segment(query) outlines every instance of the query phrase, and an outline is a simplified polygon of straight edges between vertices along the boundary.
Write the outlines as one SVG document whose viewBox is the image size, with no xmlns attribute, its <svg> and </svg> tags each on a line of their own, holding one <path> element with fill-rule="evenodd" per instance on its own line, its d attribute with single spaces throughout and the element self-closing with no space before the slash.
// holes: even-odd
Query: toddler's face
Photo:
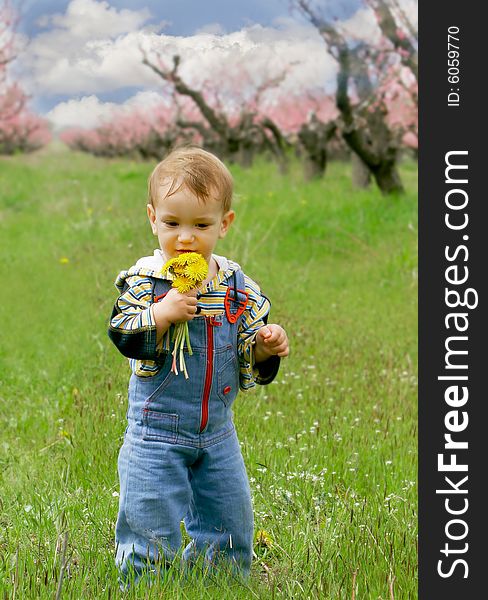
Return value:
<svg viewBox="0 0 488 600">
<path fill-rule="evenodd" d="M 223 213 L 220 201 L 210 198 L 204 203 L 185 187 L 180 188 L 177 192 L 168 197 L 164 197 L 170 186 L 170 182 L 160 187 L 160 199 L 154 208 L 150 203 L 146 206 L 153 233 L 158 237 L 160 247 L 166 260 L 178 256 L 182 253 L 190 251 L 202 254 L 208 264 L 218 239 L 225 236 L 234 218 L 234 210 Z"/>
</svg>

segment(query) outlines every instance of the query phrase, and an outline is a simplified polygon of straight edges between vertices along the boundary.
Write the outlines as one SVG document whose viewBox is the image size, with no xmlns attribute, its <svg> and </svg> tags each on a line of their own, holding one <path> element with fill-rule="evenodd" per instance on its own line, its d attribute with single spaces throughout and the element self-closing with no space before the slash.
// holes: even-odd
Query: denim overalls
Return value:
<svg viewBox="0 0 488 600">
<path fill-rule="evenodd" d="M 118 460 L 120 484 L 119 512 L 116 526 L 117 564 L 124 576 L 133 567 L 138 575 L 144 568 L 160 561 L 171 560 L 181 545 L 180 521 L 184 519 L 186 530 L 193 541 L 184 549 L 183 558 L 188 560 L 200 553 L 204 554 L 206 564 L 211 565 L 224 555 L 244 576 L 249 573 L 252 558 L 253 516 L 249 483 L 233 423 L 231 406 L 239 390 L 239 368 L 237 350 L 239 317 L 237 301 L 231 299 L 224 314 L 215 316 L 198 315 L 188 322 L 193 355 L 184 354 L 189 377 L 171 372 L 171 355 L 167 355 L 163 365 L 156 375 L 148 377 L 131 376 L 129 387 L 128 425 Z M 154 279 L 153 299 L 169 291 L 170 284 L 167 280 Z M 244 274 L 239 270 L 235 274 L 233 289 L 244 290 Z M 245 305 L 245 297 L 238 291 L 236 299 Z"/>
</svg>

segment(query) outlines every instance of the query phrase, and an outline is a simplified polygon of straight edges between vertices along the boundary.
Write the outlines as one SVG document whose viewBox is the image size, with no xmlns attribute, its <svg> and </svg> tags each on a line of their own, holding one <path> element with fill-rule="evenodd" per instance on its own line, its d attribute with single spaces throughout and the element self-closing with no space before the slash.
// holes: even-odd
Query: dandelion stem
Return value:
<svg viewBox="0 0 488 600">
<path fill-rule="evenodd" d="M 189 323 L 185 322 L 185 337 L 189 355 L 191 355 L 193 354 L 191 345 L 190 340 L 188 324 Z"/>
<path fill-rule="evenodd" d="M 175 347 L 172 354 L 173 355 L 172 368 L 171 370 L 177 375 L 178 375 L 178 372 L 176 362 L 176 351 L 177 353 L 176 345 Z"/>
</svg>

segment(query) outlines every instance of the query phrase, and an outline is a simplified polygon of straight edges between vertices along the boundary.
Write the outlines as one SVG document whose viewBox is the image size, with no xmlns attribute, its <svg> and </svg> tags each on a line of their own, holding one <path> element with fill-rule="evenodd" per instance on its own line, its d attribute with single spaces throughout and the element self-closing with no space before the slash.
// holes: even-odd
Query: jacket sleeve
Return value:
<svg viewBox="0 0 488 600">
<path fill-rule="evenodd" d="M 134 276 L 126 279 L 126 287 L 115 303 L 110 319 L 108 335 L 120 352 L 126 357 L 139 360 L 151 360 L 157 363 L 164 362 L 165 352 L 157 348 L 156 325 L 151 312 L 152 283 L 151 279 Z"/>
<path fill-rule="evenodd" d="M 238 347 L 238 352 L 240 368 L 240 388 L 245 391 L 257 385 L 266 385 L 272 382 L 278 373 L 281 358 L 277 356 L 272 356 L 264 362 L 254 363 L 254 348 L 255 338 L 258 330 L 266 324 L 271 306 L 269 299 L 259 291 L 259 287 L 246 276 L 246 289 L 249 293 L 249 306 L 243 314 L 239 330 Z"/>
</svg>

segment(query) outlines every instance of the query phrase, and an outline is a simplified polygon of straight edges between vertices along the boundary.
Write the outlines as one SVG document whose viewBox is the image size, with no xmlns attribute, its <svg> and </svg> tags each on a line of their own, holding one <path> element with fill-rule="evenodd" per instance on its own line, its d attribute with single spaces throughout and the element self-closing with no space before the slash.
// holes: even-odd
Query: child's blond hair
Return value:
<svg viewBox="0 0 488 600">
<path fill-rule="evenodd" d="M 160 188 L 164 181 L 172 180 L 170 187 L 165 197 L 172 195 L 184 186 L 200 200 L 206 202 L 210 196 L 220 201 L 224 212 L 230 210 L 232 201 L 233 189 L 233 179 L 228 169 L 215 155 L 196 146 L 188 146 L 175 149 L 155 167 L 148 180 L 148 198 L 153 207 L 160 198 Z"/>
</svg>

